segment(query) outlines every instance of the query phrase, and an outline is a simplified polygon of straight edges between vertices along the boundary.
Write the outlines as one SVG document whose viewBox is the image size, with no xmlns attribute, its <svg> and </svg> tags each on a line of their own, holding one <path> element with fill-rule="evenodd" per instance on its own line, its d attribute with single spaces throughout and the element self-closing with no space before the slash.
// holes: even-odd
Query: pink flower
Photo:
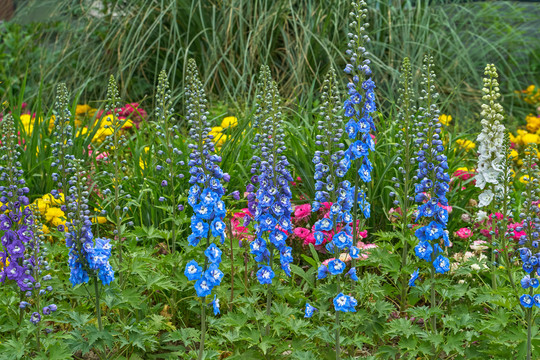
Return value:
<svg viewBox="0 0 540 360">
<path fill-rule="evenodd" d="M 367 230 L 363 230 L 365 231 L 360 231 L 359 234 L 359 236 L 363 239 L 367 238 L 368 233 Z"/>
<path fill-rule="evenodd" d="M 473 234 L 471 230 L 467 228 L 461 228 L 456 232 L 456 236 L 457 236 L 462 239 L 466 239 L 472 236 Z"/>
<path fill-rule="evenodd" d="M 311 214 L 311 206 L 308 202 L 307 204 L 299 205 L 295 207 L 294 216 L 298 219 L 304 219 L 310 216 Z"/>
<path fill-rule="evenodd" d="M 303 245 L 305 246 L 309 246 L 307 245 L 311 244 L 315 245 L 316 241 L 314 237 L 313 233 L 310 232 L 304 240 Z"/>
<path fill-rule="evenodd" d="M 99 160 L 109 157 L 109 154 L 106 152 L 101 152 L 103 153 L 99 153 L 96 157 L 96 160 Z"/>
<path fill-rule="evenodd" d="M 437 205 L 443 209 L 447 210 L 447 211 L 449 215 L 452 211 L 453 210 L 452 207 L 448 205 L 449 206 L 442 205 L 441 203 L 437 203 L 439 204 Z"/>
<path fill-rule="evenodd" d="M 322 262 L 323 265 L 328 266 L 328 263 L 336 258 L 330 258 L 325 260 Z"/>
<path fill-rule="evenodd" d="M 308 229 L 300 227 L 296 227 L 293 231 L 296 236 L 302 239 L 306 239 L 311 233 Z"/>
</svg>

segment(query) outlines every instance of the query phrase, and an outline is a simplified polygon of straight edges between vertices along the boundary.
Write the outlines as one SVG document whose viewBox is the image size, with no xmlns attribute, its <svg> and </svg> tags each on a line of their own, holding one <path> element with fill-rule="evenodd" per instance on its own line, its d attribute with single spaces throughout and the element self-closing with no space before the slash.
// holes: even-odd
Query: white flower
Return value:
<svg viewBox="0 0 540 360">
<path fill-rule="evenodd" d="M 476 264 L 472 264 L 471 267 L 472 270 L 479 271 L 481 269 L 480 265 L 479 265 L 475 263 Z"/>
<path fill-rule="evenodd" d="M 478 206 L 481 207 L 487 206 L 492 202 L 494 195 L 494 193 L 490 190 L 485 190 L 484 192 L 479 195 L 479 202 Z"/>
</svg>

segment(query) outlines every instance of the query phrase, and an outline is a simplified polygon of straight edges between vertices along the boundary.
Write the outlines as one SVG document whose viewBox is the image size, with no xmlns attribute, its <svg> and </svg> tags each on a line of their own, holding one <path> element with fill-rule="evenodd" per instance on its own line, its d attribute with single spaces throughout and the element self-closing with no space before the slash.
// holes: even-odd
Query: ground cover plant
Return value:
<svg viewBox="0 0 540 360">
<path fill-rule="evenodd" d="M 312 73 L 321 85 L 296 99 L 290 91 L 296 77 L 284 79 L 269 55 L 257 61 L 253 88 L 238 89 L 231 98 L 246 97 L 231 106 L 217 96 L 226 81 L 208 68 L 201 49 L 196 58 L 176 57 L 183 65 L 171 66 L 172 59 L 156 61 L 155 91 L 151 99 L 127 100 L 133 73 L 108 74 L 106 85 L 94 77 L 92 87 L 104 87 L 104 100 L 91 99 L 96 108 L 82 102 L 80 93 L 64 83 L 56 84 L 53 102 L 42 102 L 47 96 L 30 96 L 48 87 L 43 83 L 26 92 L 28 78 L 16 76 L 2 94 L 0 129 L 0 359 L 537 359 L 540 353 L 538 309 L 540 305 L 539 196 L 540 93 L 535 85 L 520 88 L 505 82 L 509 63 L 487 63 L 467 74 L 480 96 L 462 113 L 442 113 L 441 108 L 455 100 L 440 79 L 447 80 L 441 60 L 449 56 L 441 48 L 416 50 L 381 67 L 377 53 L 386 39 L 380 35 L 381 13 L 363 1 L 346 2 L 347 29 L 327 51 L 337 60 Z M 528 115 L 521 126 L 506 107 L 510 93 Z M 478 127 L 464 131 L 457 120 L 465 112 L 474 119 Z M 106 1 L 105 15 L 123 10 L 120 2 Z M 390 70 L 399 76 L 393 91 L 391 85 Z M 297 29 L 317 36 L 304 26 Z M 419 17 L 423 4 L 414 8 Z"/>
</svg>

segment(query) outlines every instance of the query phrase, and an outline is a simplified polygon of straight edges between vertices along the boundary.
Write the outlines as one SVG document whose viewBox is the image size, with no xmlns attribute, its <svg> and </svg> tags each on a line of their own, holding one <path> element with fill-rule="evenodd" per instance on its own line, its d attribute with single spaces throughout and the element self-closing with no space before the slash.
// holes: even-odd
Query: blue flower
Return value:
<svg viewBox="0 0 540 360">
<path fill-rule="evenodd" d="M 351 246 L 349 250 L 349 255 L 350 255 L 352 259 L 359 259 L 360 257 L 361 252 L 359 248 L 355 246 Z"/>
<path fill-rule="evenodd" d="M 357 303 L 357 301 L 353 298 L 349 296 L 344 295 L 343 293 L 339 293 L 333 300 L 335 310 L 337 311 L 346 312 L 354 312 L 356 311 L 354 307 Z"/>
<path fill-rule="evenodd" d="M 213 307 L 213 311 L 215 316 L 218 316 L 216 315 L 220 314 L 220 304 L 219 300 L 215 294 L 212 302 L 211 303 Z"/>
<path fill-rule="evenodd" d="M 221 262 L 221 258 L 222 252 L 213 242 L 205 251 L 204 253 L 211 264 L 215 263 L 219 264 Z"/>
<path fill-rule="evenodd" d="M 316 310 L 317 311 L 319 310 L 317 309 L 309 304 L 310 303 L 306 303 L 305 312 L 304 318 L 311 318 Z"/>
<path fill-rule="evenodd" d="M 322 279 L 326 278 L 329 272 L 328 267 L 324 265 L 320 265 L 318 269 L 317 279 Z"/>
<path fill-rule="evenodd" d="M 432 221 L 426 226 L 421 227 L 415 231 L 415 235 L 419 240 L 424 241 L 431 241 L 439 239 L 443 236 L 444 232 L 442 225 L 435 221 Z"/>
<path fill-rule="evenodd" d="M 272 279 L 275 277 L 275 273 L 273 271 L 270 266 L 265 265 L 261 267 L 258 271 L 256 275 L 261 285 L 262 284 L 270 284 L 272 283 Z"/>
<path fill-rule="evenodd" d="M 199 297 L 205 297 L 209 295 L 211 293 L 212 287 L 204 277 L 200 277 L 195 284 L 195 288 L 196 292 Z"/>
<path fill-rule="evenodd" d="M 352 246 L 352 236 L 348 235 L 345 231 L 340 231 L 340 232 L 334 235 L 332 240 L 336 247 L 340 249 L 341 250 L 346 248 Z"/>
<path fill-rule="evenodd" d="M 205 272 L 204 277 L 212 287 L 220 285 L 222 279 L 224 275 L 222 271 L 218 269 L 218 265 L 214 264 L 211 264 Z"/>
<path fill-rule="evenodd" d="M 224 222 L 219 218 L 216 218 L 212 221 L 211 226 L 212 236 L 217 237 L 221 237 L 224 233 L 226 226 Z"/>
<path fill-rule="evenodd" d="M 325 236 L 324 235 L 323 233 L 319 231 L 315 231 L 313 234 L 313 235 L 315 239 L 315 245 L 321 245 L 324 241 Z"/>
<path fill-rule="evenodd" d="M 522 288 L 526 289 L 531 286 L 531 279 L 529 275 L 525 275 L 521 280 L 521 284 Z"/>
<path fill-rule="evenodd" d="M 540 307 L 540 294 L 535 294 L 533 297 L 534 305 L 538 307 Z"/>
<path fill-rule="evenodd" d="M 418 257 L 426 261 L 431 261 L 431 255 L 433 251 L 433 248 L 430 243 L 426 241 L 421 241 L 415 248 L 415 252 Z"/>
<path fill-rule="evenodd" d="M 205 238 L 208 236 L 208 232 L 209 226 L 204 220 L 200 218 L 195 215 L 194 214 L 191 218 L 191 229 L 194 235 L 195 235 L 200 238 Z"/>
<path fill-rule="evenodd" d="M 419 275 L 419 269 L 417 268 L 411 275 L 411 277 L 408 283 L 409 286 L 414 287 L 415 285 L 415 281 L 418 279 Z"/>
<path fill-rule="evenodd" d="M 356 272 L 356 268 L 354 267 L 352 267 L 346 274 L 346 276 L 349 276 L 353 281 L 357 281 L 359 280 Z"/>
<path fill-rule="evenodd" d="M 523 307 L 527 308 L 531 308 L 534 304 L 534 300 L 532 296 L 527 294 L 525 294 L 520 297 L 520 302 Z"/>
<path fill-rule="evenodd" d="M 202 273 L 202 269 L 195 260 L 191 260 L 191 261 L 187 263 L 185 269 L 184 273 L 186 277 L 187 277 L 189 281 L 196 280 L 200 279 Z"/>
<path fill-rule="evenodd" d="M 345 269 L 346 266 L 344 262 L 339 259 L 334 259 L 328 262 L 328 269 L 330 273 L 330 274 L 335 275 L 342 274 Z"/>
<path fill-rule="evenodd" d="M 433 264 L 437 273 L 445 273 L 449 271 L 450 269 L 450 265 L 449 260 L 445 257 L 441 255 L 439 255 L 435 260 Z"/>
</svg>

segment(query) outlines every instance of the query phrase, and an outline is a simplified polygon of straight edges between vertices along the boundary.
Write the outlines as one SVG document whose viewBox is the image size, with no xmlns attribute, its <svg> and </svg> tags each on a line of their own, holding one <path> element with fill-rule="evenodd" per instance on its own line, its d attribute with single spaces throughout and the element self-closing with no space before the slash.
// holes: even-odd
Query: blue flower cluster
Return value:
<svg viewBox="0 0 540 360">
<path fill-rule="evenodd" d="M 104 285 L 109 285 L 114 279 L 114 271 L 109 262 L 111 254 L 111 247 L 110 240 L 106 239 L 94 238 L 91 229 L 91 223 L 87 197 L 88 195 L 87 173 L 82 168 L 80 159 L 74 161 L 75 172 L 68 182 L 70 187 L 68 191 L 69 195 L 66 199 L 67 205 L 67 223 L 66 221 L 67 232 L 65 233 L 66 245 L 69 249 L 69 265 L 71 270 L 70 281 L 73 286 L 83 283 L 87 283 L 90 277 L 99 278 Z"/>
<path fill-rule="evenodd" d="M 525 151 L 526 155 L 525 162 L 526 175 L 529 180 L 525 187 L 525 192 L 521 194 L 526 198 L 522 211 L 519 215 L 523 220 L 522 225 L 514 230 L 517 231 L 522 231 L 526 234 L 519 237 L 519 242 L 520 248 L 518 249 L 523 269 L 527 274 L 522 278 L 521 283 L 522 289 L 529 289 L 529 294 L 523 294 L 520 298 L 520 303 L 526 308 L 530 308 L 534 305 L 540 308 L 540 294 L 534 294 L 540 283 L 538 277 L 540 277 L 540 253 L 538 249 L 540 242 L 540 209 L 537 204 L 540 197 L 540 189 L 538 181 L 538 166 L 536 163 L 536 150 L 533 146 L 529 146 Z"/>
<path fill-rule="evenodd" d="M 351 143 L 340 163 L 341 171 L 348 172 L 352 164 L 356 163 L 355 171 L 360 179 L 365 183 L 371 182 L 371 174 L 373 167 L 368 155 L 375 149 L 375 143 L 371 133 L 377 130 L 371 113 L 376 112 L 375 93 L 375 84 L 371 78 L 372 72 L 369 66 L 370 60 L 366 58 L 367 54 L 365 44 L 370 41 L 366 31 L 368 24 L 364 22 L 367 15 L 366 5 L 364 1 L 351 3 L 353 7 L 351 27 L 356 29 L 355 33 L 349 33 L 348 49 L 346 53 L 349 57 L 349 62 L 343 71 L 352 77 L 347 85 L 349 99 L 344 101 L 344 115 L 348 120 L 345 126 L 345 131 L 348 135 Z M 356 189 L 356 200 L 365 218 L 370 218 L 370 205 L 364 190 Z"/>
<path fill-rule="evenodd" d="M 260 72 L 256 115 L 253 126 L 257 131 L 252 148 L 255 152 L 251 170 L 255 174 L 252 179 L 252 184 L 248 185 L 250 210 L 253 216 L 256 239 L 251 242 L 251 252 L 257 262 L 263 263 L 257 273 L 257 278 L 261 284 L 271 284 L 275 274 L 272 267 L 274 248 L 279 252 L 281 269 L 290 277 L 290 265 L 293 260 L 291 247 L 286 244 L 288 232 L 292 231 L 291 215 L 292 211 L 291 201 L 292 195 L 289 184 L 293 179 L 288 169 L 289 162 L 284 154 L 286 148 L 284 142 L 284 134 L 282 126 L 282 116 L 280 104 L 280 98 L 276 83 L 272 81 L 269 66 L 262 66 Z"/>
<path fill-rule="evenodd" d="M 190 177 L 189 182 L 191 186 L 189 191 L 188 202 L 193 209 L 194 214 L 191 218 L 191 232 L 187 240 L 191 246 L 197 246 L 202 239 L 206 239 L 205 261 L 202 267 L 193 259 L 186 265 L 184 274 L 191 281 L 196 281 L 194 288 L 198 296 L 204 298 L 211 294 L 212 289 L 220 284 L 224 273 L 218 268 L 221 261 L 222 252 L 215 243 L 210 243 L 210 237 L 218 238 L 224 243 L 226 226 L 223 219 L 226 214 L 226 205 L 221 199 L 225 192 L 222 182 L 228 180 L 228 175 L 223 172 L 218 164 L 222 158 L 216 155 L 208 124 L 206 106 L 207 102 L 195 61 L 190 58 L 186 77 L 187 115 L 188 123 L 190 127 L 190 136 L 194 143 L 187 146 L 191 149 L 188 161 Z M 219 313 L 219 300 L 214 299 L 213 304 L 215 314 Z"/>
<path fill-rule="evenodd" d="M 449 260 L 443 255 L 443 251 L 439 244 L 441 238 L 446 246 L 450 245 L 446 227 L 448 220 L 448 211 L 443 207 L 448 206 L 446 194 L 449 189 L 450 178 L 446 171 L 448 170 L 447 158 L 444 154 L 444 146 L 440 135 L 442 126 L 438 120 L 439 112 L 436 106 L 432 101 L 437 98 L 437 94 L 432 93 L 434 85 L 433 59 L 429 56 L 425 56 L 423 83 L 425 87 L 423 91 L 425 105 L 419 109 L 422 113 L 420 125 L 422 130 L 416 134 L 416 144 L 419 148 L 416 159 L 418 163 L 417 180 L 415 187 L 415 201 L 421 203 L 415 221 L 425 223 L 414 232 L 419 241 L 415 249 L 416 254 L 420 259 L 433 263 L 436 273 L 446 273 L 450 268 Z M 414 282 L 418 276 L 418 271 L 411 278 L 410 285 L 414 287 Z"/>
</svg>

